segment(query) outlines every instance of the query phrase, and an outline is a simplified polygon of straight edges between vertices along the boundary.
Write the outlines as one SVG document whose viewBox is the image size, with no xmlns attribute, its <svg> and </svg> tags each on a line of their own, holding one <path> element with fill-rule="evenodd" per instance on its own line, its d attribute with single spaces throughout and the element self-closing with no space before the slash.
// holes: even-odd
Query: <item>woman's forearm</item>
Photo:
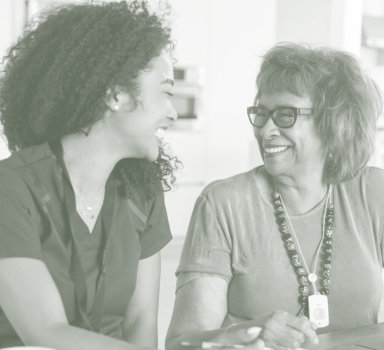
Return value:
<svg viewBox="0 0 384 350">
<path fill-rule="evenodd" d="M 42 331 L 42 333 L 23 341 L 25 341 L 26 345 L 44 346 L 53 348 L 57 350 L 90 350 L 88 349 L 97 350 L 148 350 L 150 348 L 126 342 L 104 335 L 66 324 L 57 324 Z"/>
<path fill-rule="evenodd" d="M 228 330 L 244 329 L 254 327 L 262 327 L 270 315 L 268 315 L 256 319 L 245 321 L 240 321 L 236 323 L 229 327 L 228 326 L 213 330 L 197 332 L 184 333 L 175 337 L 168 337 L 166 341 L 166 350 L 180 350 L 180 344 L 183 342 L 189 342 L 194 343 L 198 342 L 209 341 L 218 336 L 224 333 Z"/>
<path fill-rule="evenodd" d="M 225 328 L 221 329 L 218 329 L 214 330 L 197 332 L 185 333 L 172 338 L 167 338 L 165 346 L 166 350 L 180 350 L 180 346 L 182 342 L 189 342 L 193 343 L 198 342 L 208 341 L 217 336 L 225 331 Z"/>
<path fill-rule="evenodd" d="M 139 320 L 133 324 L 129 327 L 124 330 L 123 336 L 126 341 L 130 343 L 135 344 L 147 348 L 153 348 L 153 349 L 158 347 L 158 339 L 157 322 L 148 322 Z"/>
</svg>

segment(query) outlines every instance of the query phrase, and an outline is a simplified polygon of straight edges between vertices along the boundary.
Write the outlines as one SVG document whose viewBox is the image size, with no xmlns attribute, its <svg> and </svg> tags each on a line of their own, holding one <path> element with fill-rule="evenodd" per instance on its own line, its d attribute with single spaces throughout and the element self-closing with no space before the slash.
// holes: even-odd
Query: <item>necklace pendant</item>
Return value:
<svg viewBox="0 0 384 350">
<path fill-rule="evenodd" d="M 315 273 L 311 273 L 307 275 L 309 276 L 307 277 L 309 281 L 313 283 L 314 281 L 315 283 L 317 279 L 317 275 Z"/>
<path fill-rule="evenodd" d="M 327 295 L 315 294 L 308 297 L 308 301 L 309 319 L 313 322 L 319 327 L 325 327 L 329 325 L 329 319 L 328 300 Z"/>
</svg>

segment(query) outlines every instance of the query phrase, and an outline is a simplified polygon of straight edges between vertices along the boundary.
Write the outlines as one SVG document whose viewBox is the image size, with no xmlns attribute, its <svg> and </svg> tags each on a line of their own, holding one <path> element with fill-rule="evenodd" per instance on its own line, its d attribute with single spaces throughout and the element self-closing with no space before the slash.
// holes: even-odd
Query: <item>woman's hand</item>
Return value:
<svg viewBox="0 0 384 350">
<path fill-rule="evenodd" d="M 230 331 L 221 334 L 215 337 L 210 341 L 213 343 L 225 344 L 229 345 L 226 349 L 232 349 L 236 347 L 229 346 L 232 345 L 244 345 L 244 349 L 260 350 L 264 350 L 264 341 L 258 336 L 260 332 L 260 327 L 252 327 L 250 328 L 231 329 Z"/>
<path fill-rule="evenodd" d="M 305 341 L 314 344 L 318 344 L 319 341 L 316 332 L 317 326 L 304 316 L 295 316 L 289 313 L 282 311 L 275 311 L 272 315 L 266 322 L 259 336 L 264 340 L 266 346 L 270 347 L 276 350 L 287 350 L 299 348 Z"/>
</svg>

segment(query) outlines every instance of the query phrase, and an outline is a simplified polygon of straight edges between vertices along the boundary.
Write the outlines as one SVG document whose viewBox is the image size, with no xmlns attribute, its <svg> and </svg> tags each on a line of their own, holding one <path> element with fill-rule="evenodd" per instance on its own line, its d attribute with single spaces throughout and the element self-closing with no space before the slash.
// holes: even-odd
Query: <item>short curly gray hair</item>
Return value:
<svg viewBox="0 0 384 350">
<path fill-rule="evenodd" d="M 382 113 L 382 96 L 377 85 L 362 69 L 357 59 L 349 53 L 329 48 L 312 48 L 308 46 L 290 43 L 280 43 L 266 53 L 257 78 L 257 84 L 258 90 L 256 100 L 263 94 L 274 92 L 287 91 L 299 96 L 306 95 L 311 98 L 314 109 L 314 123 L 323 144 L 325 155 L 333 155 L 326 158 L 324 173 L 324 180 L 328 183 L 340 183 L 353 177 L 367 164 L 374 150 L 377 117 Z"/>
</svg>

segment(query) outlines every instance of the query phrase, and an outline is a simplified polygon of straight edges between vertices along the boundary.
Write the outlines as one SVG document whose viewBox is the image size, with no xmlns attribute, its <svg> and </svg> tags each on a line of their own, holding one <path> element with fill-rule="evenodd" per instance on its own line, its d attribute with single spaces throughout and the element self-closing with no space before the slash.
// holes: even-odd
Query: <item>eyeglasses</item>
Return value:
<svg viewBox="0 0 384 350">
<path fill-rule="evenodd" d="M 293 127 L 297 120 L 298 116 L 308 116 L 312 114 L 313 110 L 314 109 L 306 108 L 284 107 L 280 107 L 270 111 L 262 107 L 256 106 L 247 107 L 247 112 L 248 118 L 251 124 L 255 127 L 261 128 L 265 125 L 271 116 L 275 125 L 281 128 L 288 128 Z"/>
</svg>

